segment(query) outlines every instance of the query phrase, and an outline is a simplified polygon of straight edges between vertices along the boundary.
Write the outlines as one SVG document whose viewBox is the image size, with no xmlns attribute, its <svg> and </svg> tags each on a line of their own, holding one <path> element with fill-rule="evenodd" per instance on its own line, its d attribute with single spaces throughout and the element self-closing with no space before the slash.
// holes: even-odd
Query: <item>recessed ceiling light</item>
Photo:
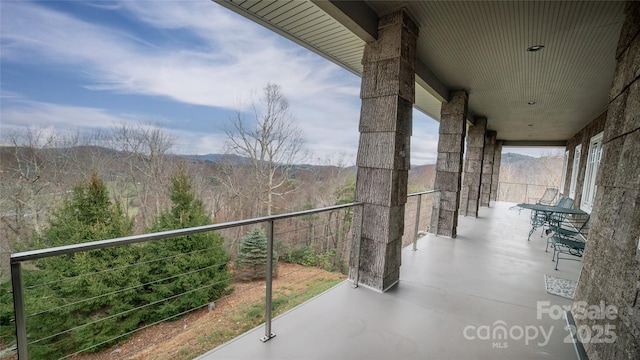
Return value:
<svg viewBox="0 0 640 360">
<path fill-rule="evenodd" d="M 542 50 L 545 46 L 543 45 L 533 45 L 535 46 L 531 46 L 526 49 L 529 52 L 534 52 Z"/>
<path fill-rule="evenodd" d="M 528 105 L 534 105 L 537 103 L 534 101 L 530 101 L 529 100 Z"/>
</svg>

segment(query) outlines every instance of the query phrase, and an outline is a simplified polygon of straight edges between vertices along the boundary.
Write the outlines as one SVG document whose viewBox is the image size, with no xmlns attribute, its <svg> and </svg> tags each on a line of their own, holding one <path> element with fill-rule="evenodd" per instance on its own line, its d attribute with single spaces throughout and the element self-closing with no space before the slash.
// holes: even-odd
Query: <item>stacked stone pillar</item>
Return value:
<svg viewBox="0 0 640 360">
<path fill-rule="evenodd" d="M 480 193 L 480 206 L 489 207 L 490 203 L 490 197 L 493 178 L 493 173 L 496 139 L 497 133 L 494 131 L 486 131 L 485 142 L 482 171 Z"/>
<path fill-rule="evenodd" d="M 435 189 L 439 191 L 436 198 L 439 201 L 434 201 L 430 227 L 430 231 L 440 236 L 457 237 L 458 210 L 460 199 L 461 179 L 468 107 L 468 94 L 465 90 L 451 91 L 450 101 L 442 104 L 439 130 L 438 153 L 436 168 Z"/>
<path fill-rule="evenodd" d="M 477 217 L 478 213 L 483 159 L 484 155 L 485 135 L 487 123 L 487 118 L 476 118 L 474 126 L 469 127 L 466 139 L 466 144 L 465 165 L 463 181 L 461 193 L 462 194 L 460 208 L 463 216 L 470 216 Z"/>
<path fill-rule="evenodd" d="M 616 315 L 600 316 L 576 316 L 577 328 L 597 329 L 610 329 L 609 341 L 588 341 L 584 345 L 590 359 L 640 359 L 640 118 L 640 2 L 631 0 L 626 7 L 625 18 L 616 54 L 617 64 L 610 92 L 607 116 L 603 137 L 603 151 L 596 183 L 597 189 L 583 261 L 583 265 L 574 297 L 574 307 L 587 303 L 590 307 L 603 307 L 617 309 Z"/>
<path fill-rule="evenodd" d="M 493 170 L 491 187 L 490 196 L 490 201 L 497 201 L 497 196 L 499 184 L 500 169 L 501 163 L 501 156 L 503 144 L 503 140 L 497 140 L 495 145 L 494 158 Z"/>
<path fill-rule="evenodd" d="M 404 11 L 398 11 L 379 19 L 378 40 L 366 45 L 363 58 L 363 70 L 361 92 L 362 105 L 359 129 L 360 139 L 357 160 L 357 176 L 355 200 L 364 203 L 363 212 L 357 212 L 353 224 L 362 223 L 359 269 L 355 269 L 352 255 L 351 279 L 358 270 L 360 283 L 383 292 L 398 282 L 401 259 L 402 238 L 404 227 L 404 209 L 407 198 L 408 171 L 410 167 L 410 142 L 415 86 L 416 45 L 418 28 Z"/>
</svg>

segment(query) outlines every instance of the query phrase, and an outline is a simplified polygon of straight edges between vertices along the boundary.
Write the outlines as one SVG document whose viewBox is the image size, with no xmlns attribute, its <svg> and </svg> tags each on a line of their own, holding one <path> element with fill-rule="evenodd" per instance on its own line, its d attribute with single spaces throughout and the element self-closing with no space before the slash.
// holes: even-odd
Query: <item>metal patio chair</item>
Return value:
<svg viewBox="0 0 640 360">
<path fill-rule="evenodd" d="M 543 196 L 536 201 L 536 204 L 547 205 L 552 205 L 555 199 L 558 194 L 558 189 L 556 188 L 547 188 L 544 193 Z"/>
<path fill-rule="evenodd" d="M 566 219 L 566 214 L 553 214 L 546 218 L 542 227 L 546 226 L 548 228 L 553 226 L 559 227 L 562 222 Z M 572 208 L 574 204 L 574 200 L 568 197 L 564 197 L 559 199 L 555 206 L 566 208 Z"/>
<path fill-rule="evenodd" d="M 550 219 L 546 212 L 538 211 L 531 211 L 531 225 L 536 228 L 545 226 Z M 560 197 L 554 206 L 569 208 L 573 205 L 573 200 L 569 198 L 564 197 Z"/>
<path fill-rule="evenodd" d="M 558 270 L 558 264 L 560 259 L 580 261 L 584 251 L 586 243 L 586 236 L 590 215 L 588 215 L 582 220 L 577 218 L 571 219 L 566 219 L 561 223 L 557 225 L 551 225 L 547 231 L 550 235 L 547 241 L 545 252 L 550 244 L 553 248 L 553 254 L 552 261 L 555 261 L 555 270 Z M 561 257 L 561 254 L 572 256 L 570 257 Z"/>
</svg>

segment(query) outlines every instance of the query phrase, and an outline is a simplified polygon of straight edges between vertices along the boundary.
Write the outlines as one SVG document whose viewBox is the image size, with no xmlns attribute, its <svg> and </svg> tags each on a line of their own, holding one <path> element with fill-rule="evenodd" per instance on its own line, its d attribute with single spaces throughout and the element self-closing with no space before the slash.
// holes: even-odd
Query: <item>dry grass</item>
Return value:
<svg viewBox="0 0 640 360">
<path fill-rule="evenodd" d="M 264 321 L 264 300 L 265 288 L 264 281 L 234 283 L 234 292 L 216 302 L 216 309 L 210 312 L 206 306 L 174 321 L 162 323 L 140 331 L 123 342 L 102 352 L 75 356 L 72 358 L 84 360 L 143 359 L 191 359 L 212 349 L 255 327 Z M 344 280 L 344 275 L 328 272 L 318 268 L 282 263 L 279 268 L 279 276 L 273 282 L 273 312 L 275 316 L 305 301 L 309 298 Z"/>
</svg>

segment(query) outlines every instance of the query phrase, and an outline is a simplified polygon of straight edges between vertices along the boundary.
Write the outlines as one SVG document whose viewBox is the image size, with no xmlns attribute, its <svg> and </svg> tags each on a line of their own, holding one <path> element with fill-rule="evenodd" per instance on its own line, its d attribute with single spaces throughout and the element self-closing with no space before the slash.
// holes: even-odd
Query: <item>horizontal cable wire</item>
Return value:
<svg viewBox="0 0 640 360">
<path fill-rule="evenodd" d="M 287 229 L 275 233 L 276 241 L 280 237 L 286 246 L 309 246 L 316 247 L 321 251 L 333 251 L 338 250 L 338 254 L 351 247 L 345 246 L 341 251 L 336 243 L 347 241 L 348 235 L 351 231 L 352 210 L 349 206 L 341 209 L 333 209 L 328 212 L 316 212 L 293 216 L 285 214 L 278 218 L 264 221 L 273 221 L 276 229 L 283 228 Z M 92 325 L 177 298 L 198 291 L 213 287 L 227 281 L 232 282 L 239 279 L 237 275 L 227 279 L 194 289 L 111 315 L 27 343 L 34 344 Z M 66 281 L 71 281 L 98 275 L 105 275 L 116 271 L 161 261 L 188 256 L 212 250 L 209 248 L 165 257 L 78 275 L 57 280 L 28 286 L 24 290 L 31 290 L 41 287 L 54 285 Z M 91 297 L 28 315 L 28 317 L 34 317 L 49 312 L 76 305 L 80 305 L 90 301 L 166 281 L 220 266 L 225 264 L 216 264 L 169 277 Z M 125 333 L 65 356 L 64 358 L 68 358 L 157 324 L 189 313 L 203 306 L 201 305 Z M 264 286 L 264 281 L 248 288 L 243 289 L 240 293 Z M 302 267 L 279 276 L 285 277 L 304 270 Z M 296 282 L 298 284 L 320 276 L 316 274 Z M 87 247 L 86 251 L 99 250 L 99 246 Z M 221 301 L 231 296 L 231 293 L 213 301 Z M 287 221 L 287 223 L 278 226 L 276 221 Z M 319 255 L 316 250 L 312 250 L 313 255 Z M 121 247 L 134 242 L 122 243 Z M 302 220 L 300 216 L 310 217 Z M 33 259 L 42 255 L 33 255 Z M 344 254 L 337 257 L 344 259 Z M 298 296 L 293 293 L 290 297 Z"/>
<path fill-rule="evenodd" d="M 205 270 L 225 265 L 225 263 L 219 263 L 221 264 L 216 264 L 205 267 L 180 274 L 146 283 L 115 291 L 99 295 L 89 298 L 52 308 L 28 315 L 27 314 L 27 318 L 39 315 L 63 308 L 83 303 L 89 301 L 101 298 L 107 296 L 117 294 L 126 291 L 128 291 L 168 280 L 181 277 L 185 275 L 196 273 Z"/>
<path fill-rule="evenodd" d="M 85 324 L 80 325 L 70 329 L 65 330 L 56 334 L 52 335 L 36 340 L 28 343 L 33 344 L 67 333 L 72 331 L 78 329 L 104 321 L 109 319 L 114 318 L 133 311 L 141 309 L 164 302 L 170 300 L 177 298 L 184 295 L 215 286 L 227 281 L 228 280 L 225 280 L 204 286 L 194 289 L 159 300 L 131 309 L 96 320 Z"/>
<path fill-rule="evenodd" d="M 197 250 L 187 253 L 168 256 L 163 258 L 150 260 L 127 265 L 122 266 L 120 267 L 107 269 L 99 271 L 76 275 L 77 276 L 66 277 L 59 280 L 24 287 L 25 290 L 29 290 L 48 285 L 50 285 L 79 278 L 105 273 L 113 271 L 125 269 L 131 267 L 165 260 L 193 254 L 214 249 L 215 248 L 209 248 L 205 249 Z"/>
<path fill-rule="evenodd" d="M 174 334 L 167 334 L 167 335 L 156 340 L 148 344 L 141 348 L 138 352 L 145 350 L 151 347 L 171 338 Z M 258 303 L 264 302 L 264 297 L 261 297 L 256 300 L 245 304 L 245 308 Z M 264 286 L 264 281 L 254 286 L 250 287 L 243 290 L 238 293 L 242 293 L 255 288 Z M 135 331 L 142 330 L 158 323 L 154 323 L 139 329 L 133 330 Z M 231 295 L 226 295 L 214 301 L 216 302 L 225 299 Z M 117 359 L 124 359 L 129 357 L 133 355 L 123 355 Z M 203 307 L 201 306 L 187 311 L 187 312 L 191 312 Z M 205 324 L 211 323 L 215 318 L 213 318 L 205 322 Z M 228 314 L 234 312 L 230 310 L 225 313 Z M 199 323 L 198 328 L 200 328 L 204 325 Z M 126 336 L 130 334 L 125 334 L 121 336 Z M 177 315 L 186 315 L 184 313 Z M 166 319 L 161 321 L 166 321 Z"/>
</svg>

